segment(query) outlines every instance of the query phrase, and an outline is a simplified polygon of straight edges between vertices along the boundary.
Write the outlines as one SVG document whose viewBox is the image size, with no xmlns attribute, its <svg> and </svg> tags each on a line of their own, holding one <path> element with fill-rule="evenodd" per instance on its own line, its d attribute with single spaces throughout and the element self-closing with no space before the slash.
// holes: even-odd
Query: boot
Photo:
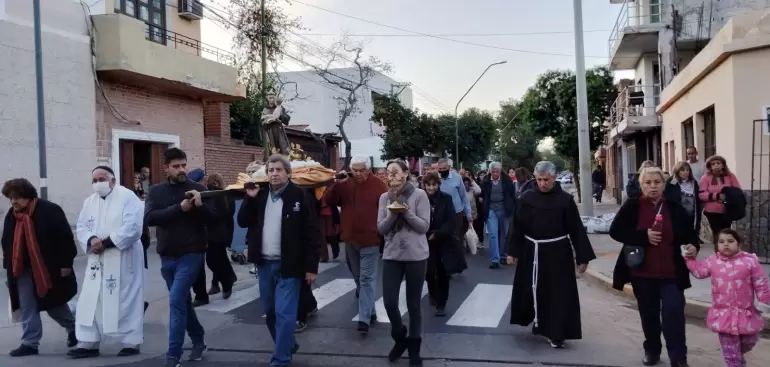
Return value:
<svg viewBox="0 0 770 367">
<path fill-rule="evenodd" d="M 422 358 L 420 357 L 421 339 L 420 337 L 411 337 L 407 339 L 408 350 L 409 360 L 409 367 L 422 367 L 423 365 Z"/>
<path fill-rule="evenodd" d="M 396 362 L 403 354 L 408 348 L 407 343 L 407 329 L 405 325 L 401 331 L 395 330 L 391 330 L 391 335 L 395 343 L 388 356 L 388 360 L 391 362 Z"/>
</svg>

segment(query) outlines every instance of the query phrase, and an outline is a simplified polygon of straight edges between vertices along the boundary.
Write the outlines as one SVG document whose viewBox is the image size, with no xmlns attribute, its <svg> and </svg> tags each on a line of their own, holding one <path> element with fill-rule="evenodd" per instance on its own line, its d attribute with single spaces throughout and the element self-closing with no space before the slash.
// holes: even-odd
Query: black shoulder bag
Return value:
<svg viewBox="0 0 770 367">
<path fill-rule="evenodd" d="M 645 250 L 643 246 L 637 246 L 625 245 L 622 250 L 625 257 L 625 261 L 627 266 L 632 269 L 637 268 L 643 264 L 645 256 Z M 662 210 L 663 202 L 661 204 L 656 215 L 660 214 Z"/>
</svg>

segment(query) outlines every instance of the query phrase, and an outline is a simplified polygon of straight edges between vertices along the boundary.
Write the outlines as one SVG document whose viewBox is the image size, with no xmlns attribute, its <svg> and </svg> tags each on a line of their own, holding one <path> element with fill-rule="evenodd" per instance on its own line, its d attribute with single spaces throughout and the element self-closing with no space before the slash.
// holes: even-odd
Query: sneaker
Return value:
<svg viewBox="0 0 770 367">
<path fill-rule="evenodd" d="M 564 348 L 565 344 L 564 341 L 556 341 L 550 340 L 550 344 L 552 348 L 559 349 L 560 349 Z"/>
<path fill-rule="evenodd" d="M 12 357 L 21 357 L 34 355 L 38 355 L 39 353 L 38 348 L 30 346 L 24 345 L 22 343 L 22 345 L 15 349 L 11 351 L 10 351 L 9 355 Z"/>
<path fill-rule="evenodd" d="M 207 347 L 204 343 L 203 345 L 193 346 L 189 355 L 188 358 L 189 361 L 199 361 L 203 358 L 203 354 L 207 351 Z"/>
<path fill-rule="evenodd" d="M 299 333 L 303 331 L 307 328 L 307 324 L 306 322 L 298 321 L 296 323 L 295 331 L 293 332 L 298 333 Z"/>
<path fill-rule="evenodd" d="M 364 336 L 368 335 L 369 331 L 369 325 L 363 322 L 359 321 L 358 324 L 357 329 L 362 336 Z"/>
<path fill-rule="evenodd" d="M 181 364 L 179 359 L 173 358 L 169 358 L 165 360 L 164 367 L 182 367 L 182 364 Z"/>
</svg>

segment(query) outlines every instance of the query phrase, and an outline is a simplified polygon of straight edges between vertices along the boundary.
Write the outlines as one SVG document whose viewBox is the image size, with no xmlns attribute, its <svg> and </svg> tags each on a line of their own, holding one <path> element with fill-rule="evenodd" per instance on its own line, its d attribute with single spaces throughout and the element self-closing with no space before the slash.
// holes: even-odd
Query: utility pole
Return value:
<svg viewBox="0 0 770 367">
<path fill-rule="evenodd" d="M 36 85 L 37 99 L 37 122 L 39 153 L 40 198 L 44 199 L 48 199 L 46 146 L 45 123 L 44 95 L 43 82 L 42 52 L 41 39 L 40 0 L 33 0 L 34 37 L 35 49 Z"/>
<path fill-rule="evenodd" d="M 583 23 L 582 0 L 573 0 L 576 73 L 577 104 L 578 118 L 579 175 L 580 181 L 581 215 L 586 216 L 593 216 L 593 210 L 591 176 L 591 159 L 589 133 L 587 98 L 586 79 L 583 33 Z"/>
<path fill-rule="evenodd" d="M 262 86 L 261 89 L 262 99 L 266 98 L 267 78 L 267 62 L 266 41 L 267 33 L 265 25 L 265 0 L 261 0 L 260 13 L 260 19 L 261 17 L 260 26 L 261 55 Z"/>
</svg>

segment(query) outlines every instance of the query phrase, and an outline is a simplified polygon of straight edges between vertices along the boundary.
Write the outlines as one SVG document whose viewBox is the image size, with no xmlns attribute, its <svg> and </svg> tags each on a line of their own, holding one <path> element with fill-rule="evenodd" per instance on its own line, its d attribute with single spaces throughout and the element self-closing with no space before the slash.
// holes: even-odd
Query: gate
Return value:
<svg viewBox="0 0 770 367">
<path fill-rule="evenodd" d="M 751 166 L 751 178 L 750 193 L 747 199 L 748 234 L 749 250 L 757 255 L 761 263 L 770 264 L 770 144 L 766 130 L 770 135 L 770 121 L 764 120 L 754 120 L 752 125 L 753 131 Z"/>
</svg>

